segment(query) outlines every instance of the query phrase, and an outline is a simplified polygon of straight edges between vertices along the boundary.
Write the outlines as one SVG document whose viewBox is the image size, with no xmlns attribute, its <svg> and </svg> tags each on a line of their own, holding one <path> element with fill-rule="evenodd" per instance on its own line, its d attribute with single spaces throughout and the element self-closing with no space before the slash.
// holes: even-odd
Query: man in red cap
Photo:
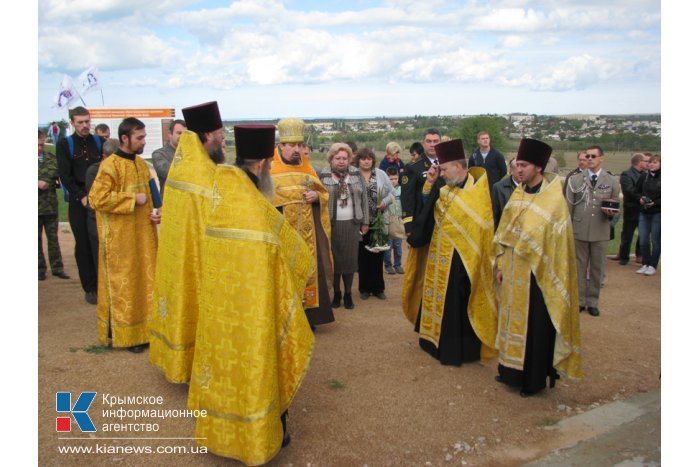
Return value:
<svg viewBox="0 0 700 467">
<path fill-rule="evenodd" d="M 489 252 L 493 234 L 493 219 L 486 171 L 482 168 L 467 169 L 462 140 L 456 139 L 435 145 L 440 177 L 445 181 L 444 186 L 437 185 L 438 167 L 433 165 L 428 171 L 425 184 L 432 186 L 420 214 L 413 219 L 413 231 L 407 241 L 413 247 L 420 247 L 430 242 L 423 283 L 421 311 L 416 323 L 420 347 L 445 365 L 459 366 L 465 362 L 470 362 L 495 356 L 497 317 Z"/>
<path fill-rule="evenodd" d="M 179 137 L 179 144 L 174 148 L 170 167 L 161 190 L 164 194 L 154 286 L 154 297 L 151 313 L 149 359 L 152 365 L 162 370 L 166 379 L 174 383 L 187 383 L 190 379 L 199 310 L 199 298 L 201 287 L 201 244 L 207 217 L 211 211 L 212 189 L 216 165 L 224 161 L 221 145 L 223 138 L 223 126 L 217 102 L 209 102 L 181 109 L 187 129 Z"/>
<path fill-rule="evenodd" d="M 269 462 L 290 439 L 286 431 L 286 413 L 308 369 L 315 339 L 303 309 L 303 295 L 307 279 L 314 267 L 315 260 L 305 242 L 263 193 L 268 191 L 270 162 L 274 153 L 275 127 L 271 125 L 241 125 L 234 128 L 237 159 L 236 166 L 219 165 L 215 171 L 210 208 L 201 247 L 202 276 L 199 316 L 188 402 L 189 409 L 206 411 L 206 415 L 197 418 L 195 435 L 199 444 L 207 447 L 208 452 L 236 459 L 248 465 L 259 465 Z"/>
<path fill-rule="evenodd" d="M 522 181 L 516 188 L 505 207 L 494 238 L 492 249 L 495 267 L 496 291 L 499 303 L 498 336 L 499 361 L 497 381 L 520 389 L 521 396 L 527 397 L 545 388 L 547 376 L 553 388 L 559 372 L 571 378 L 581 378 L 580 339 L 576 266 L 573 232 L 569 213 L 557 175 L 543 172 L 552 150 L 546 143 L 530 139 L 522 139 L 516 159 L 517 172 Z"/>
</svg>

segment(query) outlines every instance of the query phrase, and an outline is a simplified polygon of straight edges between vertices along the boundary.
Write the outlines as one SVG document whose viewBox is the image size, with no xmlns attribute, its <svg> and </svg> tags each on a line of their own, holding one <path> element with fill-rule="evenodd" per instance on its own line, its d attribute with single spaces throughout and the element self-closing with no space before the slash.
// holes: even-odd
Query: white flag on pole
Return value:
<svg viewBox="0 0 700 467">
<path fill-rule="evenodd" d="M 78 77 L 78 82 L 80 83 L 81 93 L 82 95 L 100 88 L 101 84 L 99 79 L 97 67 L 91 66 L 86 70 Z"/>
<path fill-rule="evenodd" d="M 77 93 L 73 84 L 69 76 L 68 75 L 64 75 L 61 83 L 60 88 L 55 98 L 54 103 L 54 108 L 58 108 L 60 109 L 67 108 L 70 103 L 77 97 Z"/>
</svg>

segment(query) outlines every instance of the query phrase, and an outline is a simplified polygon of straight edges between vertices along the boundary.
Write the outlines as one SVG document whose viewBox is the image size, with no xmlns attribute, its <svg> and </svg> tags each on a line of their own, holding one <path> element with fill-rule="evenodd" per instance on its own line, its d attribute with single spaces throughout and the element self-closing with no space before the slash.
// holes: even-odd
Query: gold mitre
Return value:
<svg viewBox="0 0 700 467">
<path fill-rule="evenodd" d="M 280 143 L 304 143 L 304 129 L 305 125 L 304 121 L 298 118 L 286 118 L 279 120 L 277 125 L 280 138 Z"/>
</svg>

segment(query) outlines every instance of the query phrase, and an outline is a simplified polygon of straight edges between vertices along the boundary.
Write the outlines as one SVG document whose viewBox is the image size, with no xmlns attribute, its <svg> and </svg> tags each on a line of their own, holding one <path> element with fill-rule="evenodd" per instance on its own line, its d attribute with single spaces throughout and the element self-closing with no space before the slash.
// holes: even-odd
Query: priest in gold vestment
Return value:
<svg viewBox="0 0 700 467">
<path fill-rule="evenodd" d="M 160 222 L 160 209 L 154 210 L 149 183 L 151 176 L 148 166 L 140 156 L 145 145 L 146 132 L 144 122 L 131 117 L 123 120 L 118 129 L 120 149 L 102 162 L 89 193 L 89 203 L 96 212 L 99 241 L 98 288 L 98 336 L 103 345 L 128 348 L 131 352 L 142 352 L 148 344 L 148 323 L 151 306 L 157 247 L 157 235 L 156 224 Z"/>
<path fill-rule="evenodd" d="M 201 287 L 201 246 L 206 220 L 211 209 L 212 188 L 216 164 L 224 161 L 221 145 L 223 138 L 223 126 L 216 101 L 181 109 L 188 128 L 182 135 L 165 182 L 168 187 L 164 192 L 163 213 L 159 233 L 159 242 L 150 329 L 150 342 L 149 359 L 152 364 L 163 371 L 166 379 L 174 383 L 187 383 L 190 379 L 199 307 L 199 298 Z"/>
<path fill-rule="evenodd" d="M 430 168 L 425 182 L 431 189 L 418 216 L 413 218 L 413 232 L 408 241 L 414 246 L 420 247 L 429 242 L 423 285 L 421 308 L 416 325 L 419 336 L 420 347 L 445 365 L 454 365 L 496 357 L 497 312 L 493 284 L 490 248 L 493 237 L 493 221 L 487 177 L 483 168 L 468 169 L 461 139 L 439 143 L 435 148 L 439 164 Z M 438 169 L 444 184 L 438 183 Z"/>
<path fill-rule="evenodd" d="M 309 323 L 313 326 L 334 321 L 329 291 L 332 286 L 333 275 L 330 243 L 331 233 L 330 218 L 328 206 L 329 194 L 319 179 L 309 159 L 303 155 L 304 139 L 304 121 L 297 118 L 286 118 L 277 122 L 280 142 L 275 153 L 270 171 L 275 187 L 275 196 L 273 203 L 302 237 L 316 259 L 316 270 L 307 283 L 304 296 L 304 307 Z"/>
<path fill-rule="evenodd" d="M 514 191 L 505 207 L 492 244 L 499 305 L 499 326 L 498 337 L 499 361 L 497 381 L 519 389 L 521 396 L 526 397 L 545 389 L 548 377 L 550 387 L 554 387 L 560 373 L 571 378 L 582 378 L 576 260 L 572 225 L 567 205 L 561 189 L 561 184 L 555 175 L 542 172 L 553 150 L 546 143 L 531 139 L 522 139 L 516 158 L 517 172 L 522 181 Z"/>
<path fill-rule="evenodd" d="M 307 280 L 315 266 L 315 261 L 304 241 L 284 217 L 269 201 L 274 194 L 269 175 L 269 166 L 274 150 L 274 125 L 241 125 L 234 127 L 237 155 L 236 166 L 220 165 L 216 168 L 212 190 L 211 211 L 206 224 L 202 248 L 202 276 L 199 315 L 188 406 L 192 410 L 206 410 L 206 415 L 197 418 L 195 435 L 198 444 L 206 446 L 209 452 L 238 460 L 248 465 L 259 465 L 270 461 L 290 439 L 286 431 L 286 413 L 308 369 L 314 344 L 314 337 L 303 309 L 303 295 Z"/>
</svg>

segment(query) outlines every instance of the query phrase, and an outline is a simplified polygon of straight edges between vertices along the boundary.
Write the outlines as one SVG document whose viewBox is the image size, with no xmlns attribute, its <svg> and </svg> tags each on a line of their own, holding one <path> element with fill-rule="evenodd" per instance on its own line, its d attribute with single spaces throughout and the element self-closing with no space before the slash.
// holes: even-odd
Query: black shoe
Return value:
<svg viewBox="0 0 700 467">
<path fill-rule="evenodd" d="M 89 303 L 95 305 L 96 305 L 98 301 L 97 298 L 97 293 L 93 291 L 89 292 L 85 292 L 85 300 Z"/>
<path fill-rule="evenodd" d="M 628 264 L 629 263 L 629 259 L 620 259 L 619 262 L 620 265 L 623 266 Z"/>
<path fill-rule="evenodd" d="M 38 272 L 38 279 L 39 281 L 43 281 L 46 280 L 46 273 L 44 272 Z"/>
<path fill-rule="evenodd" d="M 287 447 L 290 443 L 291 441 L 291 437 L 288 432 L 285 432 L 283 436 L 282 444 L 282 448 L 283 448 Z"/>
<path fill-rule="evenodd" d="M 133 353 L 142 353 L 149 345 L 147 342 L 146 344 L 136 345 L 137 346 L 128 347 L 126 350 Z"/>
<path fill-rule="evenodd" d="M 552 375 L 549 375 L 549 388 L 554 388 L 556 383 L 556 380 L 560 379 L 560 375 L 555 371 L 555 373 L 552 377 Z"/>
<path fill-rule="evenodd" d="M 590 315 L 595 316 L 599 316 L 600 312 L 598 308 L 596 307 L 588 307 L 588 311 Z"/>
<path fill-rule="evenodd" d="M 335 293 L 334 291 L 334 296 L 333 300 L 331 304 L 332 308 L 340 308 L 341 296 L 342 295 L 340 291 L 336 291 Z"/>
<path fill-rule="evenodd" d="M 504 378 L 500 375 L 496 375 L 495 378 L 496 381 L 503 384 L 506 384 L 506 382 Z"/>
<path fill-rule="evenodd" d="M 61 279 L 70 279 L 70 276 L 68 275 L 63 271 L 60 271 L 62 272 L 52 274 L 55 276 Z"/>
<path fill-rule="evenodd" d="M 522 389 L 519 394 L 520 394 L 521 397 L 526 398 L 531 396 L 535 394 L 536 393 L 525 389 Z"/>
<path fill-rule="evenodd" d="M 354 307 L 354 305 L 352 299 L 351 293 L 346 293 L 343 298 L 344 303 L 344 307 L 347 309 L 353 309 Z"/>
<path fill-rule="evenodd" d="M 385 296 L 384 292 L 380 292 L 380 293 L 375 294 L 376 297 L 380 299 L 385 300 L 386 298 L 386 294 Z"/>
<path fill-rule="evenodd" d="M 360 298 L 363 300 L 367 300 L 369 297 L 369 293 L 365 292 L 361 292 L 360 294 Z"/>
<path fill-rule="evenodd" d="M 579 312 L 581 312 L 585 311 L 586 307 L 584 306 L 579 306 Z"/>
</svg>

